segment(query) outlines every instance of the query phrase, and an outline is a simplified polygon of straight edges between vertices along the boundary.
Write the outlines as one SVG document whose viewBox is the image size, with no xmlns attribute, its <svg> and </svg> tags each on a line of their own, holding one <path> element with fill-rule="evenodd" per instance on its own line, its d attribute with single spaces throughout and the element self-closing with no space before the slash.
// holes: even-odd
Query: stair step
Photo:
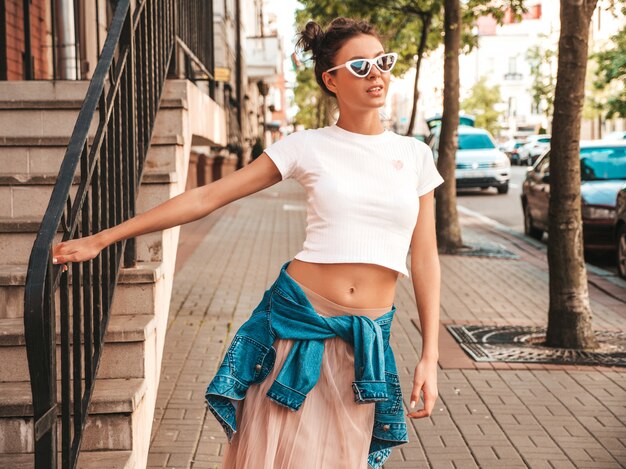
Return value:
<svg viewBox="0 0 626 469">
<path fill-rule="evenodd" d="M 30 82 L 24 81 L 14 82 L 0 82 L 0 135 L 6 136 L 41 137 L 54 137 L 71 135 L 88 89 L 89 82 L 84 81 L 77 81 L 68 83 L 36 81 Z M 170 110 L 188 109 L 188 103 L 182 96 L 170 95 L 161 100 L 159 106 L 166 113 Z M 99 120 L 99 114 L 96 113 L 90 124 L 89 135 L 94 136 Z"/>
<path fill-rule="evenodd" d="M 13 136 L 22 137 L 65 137 L 69 138 L 74 130 L 80 109 L 79 105 L 73 108 L 65 107 L 57 108 L 54 102 L 44 103 L 46 107 L 40 107 L 33 105 L 29 107 L 9 107 L 0 105 L 0 136 L 7 137 Z M 172 106 L 166 104 L 160 105 L 159 116 L 155 122 L 154 133 L 159 134 L 174 134 L 182 132 L 180 114 L 186 103 L 179 102 Z M 95 136 L 99 120 L 99 115 L 97 111 L 89 126 L 88 136 L 92 138 Z"/>
<path fill-rule="evenodd" d="M 132 413 L 145 393 L 145 380 L 141 378 L 133 379 L 98 379 L 92 398 L 89 410 L 91 414 L 126 413 Z M 29 382 L 5 382 L 0 384 L 0 417 L 32 417 L 32 396 Z M 57 381 L 57 399 L 61 399 L 61 383 Z"/>
<path fill-rule="evenodd" d="M 0 176 L 0 217 L 4 218 L 33 219 L 41 219 L 48 205 L 52 191 L 57 179 L 57 174 L 6 174 Z M 142 178 L 142 185 L 156 185 L 177 183 L 178 177 L 176 172 L 160 172 L 146 171 Z M 79 179 L 76 176 L 70 195 L 73 200 L 75 196 Z"/>
<path fill-rule="evenodd" d="M 0 103 L 34 103 L 42 101 L 45 102 L 76 102 L 81 106 L 89 86 L 89 81 L 83 80 L 33 80 L 31 81 L 4 81 L 0 82 Z M 170 84 L 172 80 L 168 80 L 167 86 L 164 87 L 163 95 L 161 99 L 160 105 L 174 101 L 186 102 L 185 97 L 188 94 L 184 92 L 186 84 L 185 80 L 175 80 Z"/>
<path fill-rule="evenodd" d="M 58 146 L 66 148 L 69 144 L 70 136 L 49 136 L 45 137 L 29 136 L 0 136 L 0 147 L 54 147 Z M 173 134 L 171 135 L 153 135 L 151 141 L 151 145 L 183 145 L 183 139 L 181 135 Z M 88 137 L 88 142 L 91 146 L 93 142 L 93 137 Z"/>
<path fill-rule="evenodd" d="M 19 173 L 17 174 L 0 174 L 0 186 L 53 186 L 56 182 L 58 178 L 58 173 L 37 174 L 29 173 Z M 142 177 L 142 183 L 147 184 L 153 184 L 172 183 L 178 181 L 178 175 L 175 171 L 168 172 L 146 171 Z M 78 184 L 80 181 L 80 174 L 76 174 L 73 180 L 73 184 Z"/>
<path fill-rule="evenodd" d="M 135 267 L 121 269 L 113 301 L 111 316 L 122 315 L 152 315 L 154 311 L 154 286 L 158 279 L 162 278 L 164 274 L 162 263 L 138 262 Z M 27 268 L 27 264 L 14 265 L 0 264 L 0 318 L 23 318 L 24 287 Z M 57 305 L 59 300 L 57 295 Z"/>
<path fill-rule="evenodd" d="M 132 450 L 133 438 L 133 411 L 142 412 L 138 409 L 142 402 L 147 390 L 146 380 L 141 378 L 135 379 L 99 379 L 95 385 L 81 446 L 82 450 Z M 34 449 L 31 388 L 29 382 L 0 383 L 0 454 L 13 453 L 32 453 Z M 61 383 L 57 381 L 57 399 L 60 399 Z M 57 426 L 59 433 L 58 440 L 60 446 L 60 415 Z"/>
<path fill-rule="evenodd" d="M 27 100 L 21 99 L 17 100 L 9 99 L 0 99 L 0 112 L 4 111 L 19 110 L 17 111 L 43 110 L 53 112 L 59 110 L 69 110 L 80 111 L 84 100 L 83 98 L 71 99 L 43 99 L 33 99 Z M 161 108 L 187 108 L 187 104 L 186 100 L 182 98 L 173 97 L 166 99 L 161 99 L 159 106 Z"/>
<path fill-rule="evenodd" d="M 107 343 L 113 343 L 136 342 L 145 340 L 151 334 L 154 329 L 154 318 L 148 315 L 118 315 L 110 318 L 105 339 Z M 25 345 L 24 332 L 24 321 L 20 318 L 12 318 L 8 319 L 0 319 L 0 347 L 4 347 Z M 58 329 L 57 332 L 57 342 L 60 343 L 60 337 Z"/>
<path fill-rule="evenodd" d="M 105 336 L 105 344 L 98 374 L 98 378 L 143 378 L 146 371 L 146 345 L 154 334 L 156 327 L 156 321 L 153 315 L 134 315 L 132 316 L 111 316 Z M 22 318 L 15 319 L 0 319 L 0 352 L 3 358 L 0 362 L 0 382 L 21 381 L 29 381 L 29 376 L 24 333 L 24 323 Z M 57 379 L 60 379 L 61 348 L 60 326 L 57 321 Z M 70 335 L 70 343 L 74 342 Z M 127 358 L 133 356 L 133 361 Z"/>
<path fill-rule="evenodd" d="M 69 143 L 69 137 L 25 137 L 5 136 L 0 138 L 0 174 L 28 173 L 41 174 L 51 173 L 57 174 Z M 175 135 L 165 136 L 153 135 L 149 152 L 150 158 L 146 163 L 146 173 L 154 169 L 163 172 L 176 170 L 175 160 L 168 151 L 168 147 L 175 146 L 182 146 L 183 142 L 181 135 Z M 93 139 L 89 137 L 90 146 Z"/>
<path fill-rule="evenodd" d="M 61 100 L 82 101 L 86 94 L 89 85 L 88 81 L 81 80 L 71 81 L 66 80 L 50 81 L 39 80 L 37 81 L 8 81 L 0 82 L 0 102 L 35 102 L 39 100 L 45 100 L 54 101 Z"/>
<path fill-rule="evenodd" d="M 132 451 L 80 451 L 77 469 L 84 469 L 105 468 L 108 469 L 133 469 L 132 465 Z M 4 468 L 19 469 L 32 469 L 34 466 L 34 453 L 17 453 L 15 454 L 0 454 L 0 467 Z M 58 467 L 61 467 L 60 454 L 59 452 L 59 460 Z"/>
</svg>

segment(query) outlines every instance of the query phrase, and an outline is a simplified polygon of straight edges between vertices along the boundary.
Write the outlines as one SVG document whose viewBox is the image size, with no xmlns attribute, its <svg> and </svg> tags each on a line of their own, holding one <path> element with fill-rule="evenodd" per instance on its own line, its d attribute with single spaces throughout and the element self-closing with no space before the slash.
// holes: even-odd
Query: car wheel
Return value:
<svg viewBox="0 0 626 469">
<path fill-rule="evenodd" d="M 626 225 L 622 225 L 618 230 L 617 241 L 617 268 L 619 276 L 626 279 Z"/>
<path fill-rule="evenodd" d="M 507 180 L 507 182 L 496 187 L 499 194 L 504 194 L 508 193 L 509 187 L 509 183 Z"/>
<path fill-rule="evenodd" d="M 533 226 L 529 208 L 527 202 L 524 206 L 524 230 L 525 234 L 537 240 L 541 240 L 543 236 L 543 230 L 537 228 Z"/>
</svg>

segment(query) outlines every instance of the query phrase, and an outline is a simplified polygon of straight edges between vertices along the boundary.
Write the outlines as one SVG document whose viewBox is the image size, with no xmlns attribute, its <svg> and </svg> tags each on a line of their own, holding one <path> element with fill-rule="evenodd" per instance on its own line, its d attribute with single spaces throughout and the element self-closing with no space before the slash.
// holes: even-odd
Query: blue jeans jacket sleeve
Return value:
<svg viewBox="0 0 626 469">
<path fill-rule="evenodd" d="M 374 321 L 364 316 L 344 316 L 324 317 L 316 314 L 304 293 L 285 271 L 288 262 L 283 265 L 278 280 L 264 293 L 262 300 L 245 323 L 238 329 L 229 346 L 218 370 L 205 393 L 209 409 L 221 424 L 230 442 L 236 429 L 236 409 L 238 401 L 244 399 L 249 386 L 265 380 L 275 365 L 276 351 L 273 346 L 275 338 L 294 339 L 294 344 L 267 395 L 275 401 L 295 411 L 300 408 L 306 396 L 319 379 L 325 339 L 338 336 L 355 345 L 355 379 L 353 386 L 356 402 L 375 402 L 375 418 L 368 462 L 373 469 L 380 469 L 391 453 L 391 448 L 408 441 L 406 424 L 402 404 L 402 394 L 394 355 L 388 340 L 396 305 L 387 313 Z"/>
<path fill-rule="evenodd" d="M 216 374 L 206 389 L 205 396 L 209 409 L 224 429 L 229 441 L 236 430 L 236 407 L 232 402 L 244 399 L 250 384 L 263 381 L 269 374 L 273 368 L 277 351 L 272 346 L 274 337 L 269 326 L 269 311 L 267 307 L 270 294 L 266 291 L 260 304 L 255 308 L 250 317 L 238 330 L 234 337 Z"/>
<path fill-rule="evenodd" d="M 276 402 L 289 408 L 294 411 L 299 409 L 303 403 L 307 394 L 315 385 L 319 379 L 324 349 L 324 340 L 310 340 L 303 341 L 299 340 L 295 341 L 278 375 L 266 395 Z"/>
<path fill-rule="evenodd" d="M 384 370 L 384 350 L 389 338 L 390 321 L 381 325 L 365 316 L 347 315 L 328 317 L 317 315 L 304 295 L 299 299 L 300 291 L 294 291 L 287 286 L 280 285 L 274 288 L 270 301 L 270 323 L 275 335 L 280 338 L 314 342 L 337 336 L 354 345 L 355 357 L 355 380 L 352 384 L 356 402 L 362 403 L 387 399 Z M 278 383 L 272 393 L 272 399 L 278 390 L 283 390 L 280 386 L 289 380 L 291 389 L 285 390 L 289 395 L 289 399 L 299 407 L 298 392 L 303 390 L 297 384 L 304 386 L 308 392 L 312 386 L 305 378 L 294 378 L 294 375 L 307 374 L 314 374 L 317 381 L 321 359 L 314 359 L 315 363 L 308 364 L 304 357 L 310 357 L 307 345 L 304 349 L 301 343 L 291 350 L 278 378 Z M 323 344 L 319 350 L 316 345 L 312 345 L 311 352 L 323 353 Z M 303 363 L 307 363 L 303 369 L 297 369 Z M 304 396 L 300 396 L 300 401 L 304 401 Z"/>
<path fill-rule="evenodd" d="M 367 317 L 352 317 L 352 339 L 354 343 L 355 357 L 355 380 L 353 384 L 353 389 L 355 393 L 355 401 L 360 403 L 370 401 L 382 401 L 387 399 L 387 392 L 383 364 L 378 360 L 373 360 L 372 357 L 384 357 L 384 340 L 382 331 L 380 326 Z"/>
</svg>

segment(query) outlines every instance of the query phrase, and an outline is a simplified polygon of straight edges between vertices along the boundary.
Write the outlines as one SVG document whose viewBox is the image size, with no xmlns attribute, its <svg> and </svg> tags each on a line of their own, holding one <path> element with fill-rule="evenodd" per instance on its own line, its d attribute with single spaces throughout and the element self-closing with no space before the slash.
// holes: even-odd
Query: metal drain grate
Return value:
<svg viewBox="0 0 626 469">
<path fill-rule="evenodd" d="M 542 345 L 545 338 L 546 327 L 522 326 L 451 325 L 445 326 L 462 348 L 476 361 L 498 361 L 590 365 L 622 366 L 626 368 L 626 331 L 609 331 L 599 330 L 593 331 L 600 345 L 599 349 L 594 351 L 562 348 L 547 347 Z"/>
<path fill-rule="evenodd" d="M 500 258 L 509 259 L 519 259 L 520 256 L 507 249 L 503 246 L 497 243 L 487 242 L 481 241 L 483 242 L 473 242 L 470 244 L 465 244 L 455 255 L 481 257 Z"/>
</svg>

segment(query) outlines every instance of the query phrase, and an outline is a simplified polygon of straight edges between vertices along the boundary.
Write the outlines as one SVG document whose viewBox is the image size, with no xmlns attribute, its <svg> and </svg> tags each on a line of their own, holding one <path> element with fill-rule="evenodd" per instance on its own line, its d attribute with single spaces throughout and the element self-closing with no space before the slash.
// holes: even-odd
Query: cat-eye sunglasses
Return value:
<svg viewBox="0 0 626 469">
<path fill-rule="evenodd" d="M 345 67 L 354 75 L 362 78 L 367 76 L 370 72 L 373 65 L 374 65 L 382 72 L 390 72 L 396 63 L 398 54 L 394 52 L 390 52 L 371 59 L 363 58 L 350 60 L 345 63 L 326 70 L 327 73 L 340 68 Z"/>
</svg>

